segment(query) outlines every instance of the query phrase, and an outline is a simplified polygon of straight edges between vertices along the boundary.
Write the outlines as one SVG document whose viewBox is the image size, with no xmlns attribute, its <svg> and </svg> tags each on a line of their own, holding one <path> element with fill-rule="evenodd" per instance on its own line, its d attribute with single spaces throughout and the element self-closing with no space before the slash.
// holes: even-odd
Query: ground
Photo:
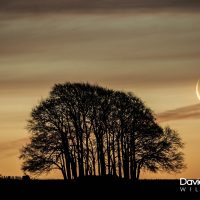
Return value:
<svg viewBox="0 0 200 200">
<path fill-rule="evenodd" d="M 26 197 L 27 200 L 29 196 L 30 199 L 44 196 L 46 200 L 47 199 L 53 197 L 57 199 L 64 196 L 69 197 L 80 197 L 84 199 L 87 198 L 95 199 L 97 198 L 106 199 L 106 197 L 128 197 L 136 195 L 140 195 L 141 196 L 146 195 L 154 197 L 157 195 L 162 194 L 164 198 L 165 195 L 184 194 L 180 190 L 179 180 L 141 180 L 136 182 L 127 180 L 110 177 L 84 177 L 79 179 L 75 181 L 66 182 L 62 180 L 4 180 L 0 180 L 0 194 L 2 195 L 20 197 Z M 194 191 L 192 192 L 188 191 L 187 193 L 194 193 Z"/>
</svg>

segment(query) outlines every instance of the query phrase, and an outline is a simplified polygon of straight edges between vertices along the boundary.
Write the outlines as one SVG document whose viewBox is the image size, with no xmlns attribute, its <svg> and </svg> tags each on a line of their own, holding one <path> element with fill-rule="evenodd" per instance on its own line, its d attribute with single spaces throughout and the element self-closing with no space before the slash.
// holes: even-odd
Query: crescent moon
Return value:
<svg viewBox="0 0 200 200">
<path fill-rule="evenodd" d="M 196 94 L 198 99 L 200 100 L 199 85 L 199 79 L 196 86 Z"/>
</svg>

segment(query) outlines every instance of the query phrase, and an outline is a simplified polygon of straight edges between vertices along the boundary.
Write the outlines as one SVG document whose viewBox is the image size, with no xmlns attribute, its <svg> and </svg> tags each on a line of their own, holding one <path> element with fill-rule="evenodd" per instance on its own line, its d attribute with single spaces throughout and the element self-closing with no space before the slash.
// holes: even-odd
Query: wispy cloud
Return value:
<svg viewBox="0 0 200 200">
<path fill-rule="evenodd" d="M 62 12 L 69 11 L 94 11 L 98 10 L 101 11 L 112 10 L 143 9 L 154 9 L 158 10 L 163 9 L 174 9 L 178 10 L 187 9 L 187 10 L 192 9 L 192 10 L 196 9 L 200 6 L 200 2 L 197 0 L 140 0 L 100 0 L 102 1 L 96 0 L 48 0 L 44 1 L 38 0 L 10 0 L 8 1 L 4 0 L 0 0 L 1 8 L 0 6 L 0 11 L 10 12 L 27 12 L 25 13 L 34 12 L 59 12 L 64 11 Z"/>
<path fill-rule="evenodd" d="M 200 14 L 171 15 L 158 14 L 140 15 L 95 15 L 78 15 L 40 16 L 36 15 L 27 19 L 19 18 L 16 19 L 2 20 L 0 35 L 1 40 L 0 51 L 0 90 L 6 93 L 11 90 L 20 91 L 28 88 L 36 88 L 38 91 L 41 87 L 46 88 L 51 87 L 55 82 L 74 81 L 85 81 L 103 83 L 107 85 L 119 83 L 124 85 L 130 88 L 136 85 L 146 85 L 151 86 L 177 84 L 194 81 L 198 80 L 199 76 L 200 28 L 199 24 L 200 18 Z"/>
<path fill-rule="evenodd" d="M 1 160 L 3 158 L 11 157 L 11 156 L 19 154 L 19 152 L 20 148 L 28 142 L 28 139 L 26 138 L 23 138 L 19 139 L 11 141 L 1 142 L 0 145 L 0 156 Z"/>
<path fill-rule="evenodd" d="M 186 119 L 200 119 L 200 104 L 194 104 L 196 105 L 192 105 L 175 109 L 174 110 L 170 110 L 157 114 L 157 118 L 159 122 L 163 122 L 170 121 Z"/>
</svg>

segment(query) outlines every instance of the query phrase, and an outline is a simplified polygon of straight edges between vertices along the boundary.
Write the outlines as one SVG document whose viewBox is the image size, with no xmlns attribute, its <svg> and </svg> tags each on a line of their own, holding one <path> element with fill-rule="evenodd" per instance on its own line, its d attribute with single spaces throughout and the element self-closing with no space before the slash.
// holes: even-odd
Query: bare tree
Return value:
<svg viewBox="0 0 200 200">
<path fill-rule="evenodd" d="M 172 171 L 176 172 L 181 170 L 184 166 L 183 159 L 183 155 L 179 149 L 183 148 L 183 144 L 177 133 L 169 128 L 162 129 L 156 122 L 151 110 L 145 106 L 141 100 L 132 94 L 107 89 L 97 86 L 93 86 L 89 84 L 75 83 L 66 83 L 64 84 L 58 84 L 54 86 L 48 98 L 41 101 L 41 103 L 32 110 L 31 116 L 28 122 L 28 129 L 31 134 L 30 143 L 21 149 L 21 157 L 24 161 L 22 167 L 23 171 L 39 174 L 44 172 L 48 172 L 56 168 L 60 170 L 66 180 L 75 179 L 79 176 L 97 175 L 102 176 L 109 174 L 130 179 L 138 179 L 142 169 L 156 172 L 159 170 Z"/>
<path fill-rule="evenodd" d="M 184 144 L 179 136 L 177 132 L 168 127 L 167 127 L 163 130 L 162 130 L 161 134 L 155 134 L 158 136 L 154 136 L 151 140 L 151 135 L 148 140 L 143 140 L 138 147 L 138 151 L 136 160 L 137 164 L 137 179 L 139 179 L 140 173 L 141 170 L 144 169 L 155 173 L 159 171 L 171 172 L 175 172 L 176 173 L 181 171 L 185 166 L 183 157 L 183 153 L 180 151 L 184 146 Z M 152 131 L 156 130 L 155 126 Z"/>
</svg>

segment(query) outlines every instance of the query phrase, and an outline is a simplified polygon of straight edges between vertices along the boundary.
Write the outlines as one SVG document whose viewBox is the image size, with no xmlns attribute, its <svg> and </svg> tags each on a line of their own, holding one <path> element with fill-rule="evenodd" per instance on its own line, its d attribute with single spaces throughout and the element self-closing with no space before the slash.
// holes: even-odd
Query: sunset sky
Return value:
<svg viewBox="0 0 200 200">
<path fill-rule="evenodd" d="M 20 169 L 19 150 L 27 142 L 28 134 L 25 128 L 32 108 L 43 98 L 47 97 L 50 90 L 55 83 L 63 83 L 67 81 L 76 82 L 87 82 L 101 85 L 113 89 L 132 92 L 143 100 L 147 106 L 153 110 L 161 126 L 168 125 L 179 132 L 186 145 L 184 150 L 187 167 L 182 174 L 171 175 L 158 173 L 157 175 L 144 173 L 142 177 L 159 178 L 200 178 L 200 102 L 197 98 L 195 91 L 196 84 L 200 76 L 200 0 L 82 0 L 48 0 L 44 1 L 36 0 L 0 0 L 0 175 L 23 175 Z"/>
</svg>

